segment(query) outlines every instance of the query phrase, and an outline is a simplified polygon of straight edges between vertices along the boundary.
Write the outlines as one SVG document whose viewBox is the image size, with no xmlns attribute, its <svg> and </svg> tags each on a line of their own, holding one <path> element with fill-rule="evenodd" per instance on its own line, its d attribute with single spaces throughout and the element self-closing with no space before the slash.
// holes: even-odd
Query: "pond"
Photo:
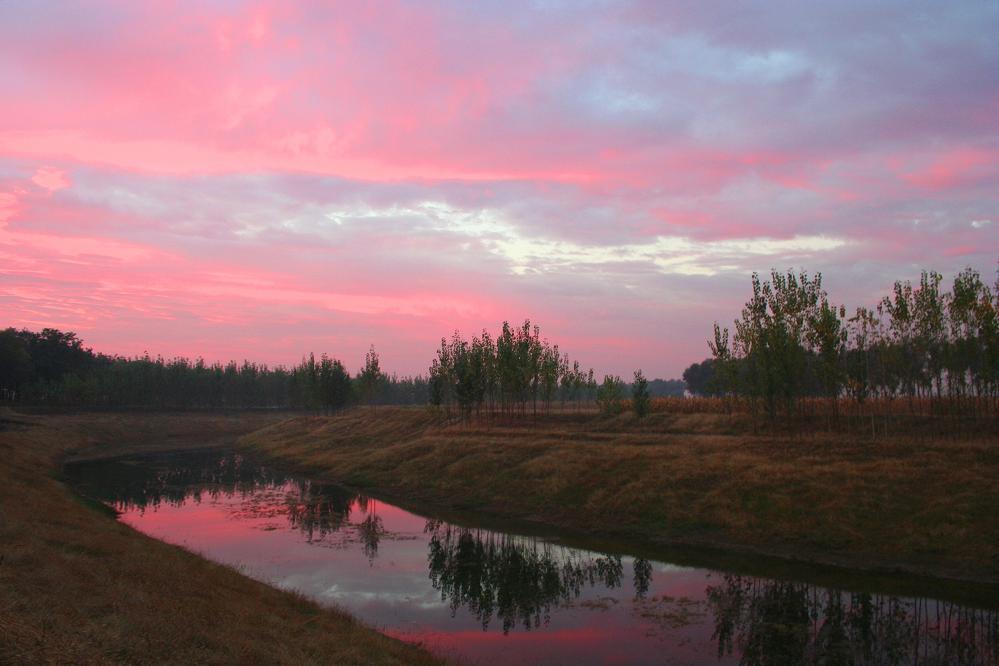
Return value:
<svg viewBox="0 0 999 666">
<path fill-rule="evenodd" d="M 411 512 L 337 485 L 323 484 L 258 463 L 240 453 L 223 450 L 200 450 L 67 465 L 66 474 L 75 489 L 114 508 L 123 522 L 148 535 L 188 549 L 278 587 L 300 591 L 318 602 L 343 608 L 383 632 L 470 663 L 865 664 L 999 664 L 999 611 L 928 598 L 902 597 L 847 586 L 838 590 L 797 581 L 685 566 L 629 554 L 627 548 L 606 552 L 571 546 L 563 540 L 483 528 L 462 519 L 462 525 Z"/>
</svg>

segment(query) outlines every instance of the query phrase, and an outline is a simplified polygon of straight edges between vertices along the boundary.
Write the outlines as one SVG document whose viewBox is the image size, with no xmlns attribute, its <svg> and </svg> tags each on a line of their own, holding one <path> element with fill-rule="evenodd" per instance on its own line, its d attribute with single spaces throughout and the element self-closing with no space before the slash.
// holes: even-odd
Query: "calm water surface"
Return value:
<svg viewBox="0 0 999 666">
<path fill-rule="evenodd" d="M 298 590 L 320 602 L 340 606 L 387 633 L 471 663 L 842 664 L 999 664 L 999 613 L 946 602 L 831 589 L 788 580 L 749 577 L 616 554 L 573 548 L 540 538 L 452 524 L 413 513 L 334 485 L 320 484 L 255 463 L 239 454 L 223 451 L 198 451 L 71 465 L 66 472 L 81 492 L 105 502 L 120 512 L 120 520 L 149 535 L 182 546 L 281 588 Z"/>
</svg>

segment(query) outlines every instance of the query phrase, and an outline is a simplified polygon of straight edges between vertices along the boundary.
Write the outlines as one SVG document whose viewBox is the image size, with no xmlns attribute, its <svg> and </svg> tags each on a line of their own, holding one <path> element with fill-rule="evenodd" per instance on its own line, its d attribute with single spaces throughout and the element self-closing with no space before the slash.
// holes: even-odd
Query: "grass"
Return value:
<svg viewBox="0 0 999 666">
<path fill-rule="evenodd" d="M 656 412 L 640 422 L 631 414 L 562 413 L 518 423 L 445 424 L 425 409 L 359 408 L 336 417 L 299 417 L 277 421 L 275 415 L 96 415 L 31 416 L 0 414 L 0 663 L 113 663 L 117 662 L 254 663 L 436 663 L 428 653 L 383 636 L 346 615 L 251 580 L 233 570 L 135 532 L 69 492 L 59 481 L 60 462 L 66 458 L 95 458 L 151 450 L 238 443 L 311 474 L 419 504 L 533 522 L 599 537 L 625 537 L 655 544 L 703 545 L 884 571 L 901 570 L 996 584 L 999 576 L 999 442 L 993 437 L 947 439 L 900 437 L 867 440 L 855 435 L 816 433 L 805 437 L 755 433 L 740 414 Z"/>
<path fill-rule="evenodd" d="M 441 663 L 425 651 L 384 636 L 342 612 L 321 607 L 296 594 L 280 591 L 188 552 L 144 536 L 75 497 L 57 478 L 61 459 L 68 455 L 91 458 L 150 449 L 169 449 L 231 442 L 239 435 L 272 422 L 273 416 L 139 415 L 90 415 L 30 417 L 0 412 L 0 663 L 149 663 L 422 664 Z"/>
<path fill-rule="evenodd" d="M 301 417 L 278 423 L 241 438 L 242 444 L 325 479 L 365 487 L 370 491 L 446 509 L 469 509 L 499 517 L 526 520 L 600 537 L 630 537 L 656 543 L 708 546 L 879 571 L 900 571 L 975 581 L 999 582 L 999 441 L 993 436 L 947 440 L 906 437 L 866 439 L 861 436 L 818 432 L 805 435 L 754 434 L 744 417 L 719 413 L 654 413 L 639 422 L 630 412 L 619 416 L 562 413 L 520 423 L 444 424 L 427 409 L 361 408 L 336 417 Z"/>
</svg>

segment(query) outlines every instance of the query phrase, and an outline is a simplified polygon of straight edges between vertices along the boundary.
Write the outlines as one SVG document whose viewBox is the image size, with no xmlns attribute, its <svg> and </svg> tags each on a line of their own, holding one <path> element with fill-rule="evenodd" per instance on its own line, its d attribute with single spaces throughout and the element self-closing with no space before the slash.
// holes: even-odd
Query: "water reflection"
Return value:
<svg viewBox="0 0 999 666">
<path fill-rule="evenodd" d="M 210 451 L 186 452 L 182 454 L 164 454 L 136 460 L 128 459 L 75 464 L 67 467 L 67 473 L 79 488 L 121 511 L 137 509 L 155 508 L 162 504 L 180 505 L 189 499 L 199 503 L 205 498 L 216 499 L 222 496 L 248 497 L 261 489 L 280 486 L 296 480 L 265 466 L 249 463 L 243 455 Z"/>
<path fill-rule="evenodd" d="M 338 603 L 396 635 L 437 644 L 482 662 L 497 658 L 497 649 L 528 662 L 588 661 L 777 664 L 999 664 L 999 613 L 941 601 L 842 591 L 786 580 L 759 578 L 673 566 L 662 562 L 567 547 L 545 540 L 425 519 L 336 485 L 315 483 L 254 463 L 237 453 L 203 452 L 74 465 L 66 473 L 83 492 L 113 506 L 130 525 L 225 561 L 243 564 L 269 581 Z M 499 635 L 504 645 L 474 640 L 475 635 Z"/>
<path fill-rule="evenodd" d="M 335 484 L 319 484 L 277 471 L 267 466 L 251 462 L 242 454 L 205 450 L 147 457 L 139 461 L 125 460 L 73 465 L 72 474 L 76 484 L 88 494 L 101 500 L 121 513 L 159 510 L 161 506 L 181 506 L 188 502 L 198 503 L 235 498 L 242 500 L 229 506 L 233 519 L 253 519 L 286 517 L 288 526 L 302 535 L 308 543 L 329 545 L 336 547 L 358 542 L 370 561 L 377 556 L 379 542 L 386 532 L 378 511 L 378 501 Z M 355 512 L 364 515 L 358 522 L 351 521 Z"/>
<path fill-rule="evenodd" d="M 967 608 L 953 603 L 924 599 L 909 599 L 866 593 L 849 593 L 797 583 L 724 574 L 722 584 L 707 586 L 706 597 L 712 610 L 719 657 L 735 652 L 741 654 L 741 665 L 791 664 L 991 664 L 999 662 L 999 615 L 995 611 Z"/>
<path fill-rule="evenodd" d="M 503 633 L 507 633 L 518 624 L 525 629 L 548 625 L 552 608 L 566 605 L 577 599 L 585 587 L 601 586 L 609 590 L 621 586 L 624 569 L 621 555 L 601 555 L 548 543 L 539 539 L 454 526 L 437 520 L 428 520 L 424 530 L 430 535 L 428 559 L 430 579 L 433 586 L 449 604 L 454 616 L 461 607 L 473 613 L 486 631 L 494 616 L 501 621 Z M 633 565 L 636 595 L 645 595 L 651 576 L 651 563 L 638 558 Z"/>
</svg>

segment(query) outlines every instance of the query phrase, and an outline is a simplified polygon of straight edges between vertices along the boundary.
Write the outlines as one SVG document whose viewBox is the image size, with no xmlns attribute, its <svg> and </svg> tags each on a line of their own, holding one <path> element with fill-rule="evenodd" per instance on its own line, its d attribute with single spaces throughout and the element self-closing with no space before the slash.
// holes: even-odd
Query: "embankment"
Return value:
<svg viewBox="0 0 999 666">
<path fill-rule="evenodd" d="M 233 569 L 214 564 L 184 550 L 146 537 L 75 497 L 57 478 L 61 460 L 69 454 L 91 458 L 148 450 L 229 444 L 238 436 L 275 420 L 273 416 L 135 415 L 25 416 L 4 412 L 0 422 L 0 663 L 186 663 L 389 664 L 440 663 L 426 652 L 382 635 L 346 615 L 246 578 Z"/>
<path fill-rule="evenodd" d="M 337 417 L 301 417 L 278 423 L 243 437 L 239 443 L 316 476 L 443 509 L 469 510 L 504 518 L 524 520 L 599 537 L 622 537 L 655 543 L 705 546 L 881 572 L 904 572 L 968 581 L 999 583 L 999 442 L 992 439 L 930 442 L 903 438 L 872 441 L 839 435 L 782 436 L 755 434 L 740 419 L 720 414 L 653 414 L 639 422 L 631 415 L 560 414 L 508 424 L 479 421 L 469 425 L 445 425 L 427 409 L 359 408 Z"/>
</svg>

